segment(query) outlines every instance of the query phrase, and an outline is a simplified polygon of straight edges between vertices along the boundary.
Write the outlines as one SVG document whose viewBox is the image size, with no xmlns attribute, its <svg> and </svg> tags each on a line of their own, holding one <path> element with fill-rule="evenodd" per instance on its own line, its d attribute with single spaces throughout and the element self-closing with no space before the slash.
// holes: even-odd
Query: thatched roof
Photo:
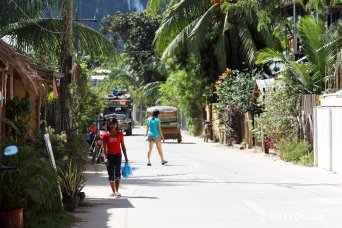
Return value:
<svg viewBox="0 0 342 228">
<path fill-rule="evenodd" d="M 15 73 L 19 76 L 22 82 L 24 87 L 29 91 L 31 91 L 38 96 L 47 91 L 42 91 L 42 85 L 46 86 L 46 81 L 41 77 L 37 71 L 37 69 L 31 60 L 25 56 L 16 52 L 13 47 L 5 42 L 0 38 L 0 60 L 5 64 L 13 68 Z"/>
</svg>

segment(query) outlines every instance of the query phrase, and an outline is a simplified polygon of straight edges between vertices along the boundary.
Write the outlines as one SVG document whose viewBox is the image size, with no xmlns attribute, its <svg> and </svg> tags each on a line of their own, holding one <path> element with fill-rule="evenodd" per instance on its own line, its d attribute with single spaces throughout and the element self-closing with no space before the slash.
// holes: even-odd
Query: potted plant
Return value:
<svg viewBox="0 0 342 228">
<path fill-rule="evenodd" d="M 68 163 L 68 168 L 64 169 L 59 168 L 58 171 L 59 179 L 62 191 L 63 197 L 63 201 L 65 205 L 65 208 L 69 211 L 74 211 L 78 205 L 80 201 L 80 193 L 84 186 L 84 184 L 86 180 L 83 174 L 82 170 L 75 165 L 71 159 L 69 165 Z"/>
<path fill-rule="evenodd" d="M 53 210 L 60 206 L 58 191 L 58 182 L 57 175 L 52 166 L 46 160 L 36 155 L 38 154 L 33 146 L 24 146 L 17 149 L 20 151 L 17 155 L 10 157 L 6 157 L 0 156 L 0 163 L 3 165 L 16 167 L 16 170 L 0 173 L 0 181 L 1 185 L 0 190 L 0 202 L 1 212 L 5 213 L 9 211 L 16 210 L 18 214 L 17 218 L 21 220 L 20 224 L 24 223 L 22 220 L 29 219 L 30 216 L 38 215 L 43 211 Z M 10 227 L 10 225 L 3 226 L 1 223 L 0 227 Z M 14 225 L 14 227 L 20 227 L 20 225 Z M 13 223 L 13 219 L 8 219 Z"/>
<path fill-rule="evenodd" d="M 0 190 L 0 227 L 23 227 L 23 201 L 21 197 L 20 192 L 18 181 L 16 178 L 16 170 L 11 170 L 3 168 L 9 166 L 1 165 L 0 178 L 1 187 Z M 8 165 L 9 159 L 1 159 L 0 164 L 5 164 Z"/>
</svg>

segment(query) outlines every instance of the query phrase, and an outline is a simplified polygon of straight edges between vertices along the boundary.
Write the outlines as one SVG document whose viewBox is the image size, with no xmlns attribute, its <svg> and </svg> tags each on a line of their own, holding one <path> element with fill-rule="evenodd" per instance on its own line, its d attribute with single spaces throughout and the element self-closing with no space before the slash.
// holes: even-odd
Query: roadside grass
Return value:
<svg viewBox="0 0 342 228">
<path fill-rule="evenodd" d="M 292 139 L 283 139 L 277 144 L 277 148 L 280 152 L 280 156 L 284 161 L 293 162 L 297 164 L 303 165 L 306 166 L 313 166 L 313 155 L 309 144 L 305 141 L 296 142 L 296 140 Z"/>
</svg>

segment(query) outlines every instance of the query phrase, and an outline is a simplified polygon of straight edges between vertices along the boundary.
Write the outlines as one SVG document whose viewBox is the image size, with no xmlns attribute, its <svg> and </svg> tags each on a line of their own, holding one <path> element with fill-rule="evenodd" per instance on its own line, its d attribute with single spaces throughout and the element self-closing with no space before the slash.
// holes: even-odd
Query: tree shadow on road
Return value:
<svg viewBox="0 0 342 228">
<path fill-rule="evenodd" d="M 79 207 L 73 214 L 75 215 L 77 224 L 72 227 L 108 227 L 108 224 L 113 216 L 111 210 L 114 209 L 127 208 L 125 209 L 131 208 L 135 208 L 128 199 L 124 197 L 119 198 L 86 198 L 86 203 L 84 207 Z"/>
</svg>

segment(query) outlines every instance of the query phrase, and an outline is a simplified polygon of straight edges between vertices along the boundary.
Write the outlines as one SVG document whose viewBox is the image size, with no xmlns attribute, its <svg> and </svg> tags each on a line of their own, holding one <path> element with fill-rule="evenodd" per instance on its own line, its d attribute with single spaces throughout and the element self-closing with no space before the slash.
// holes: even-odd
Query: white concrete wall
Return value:
<svg viewBox="0 0 342 228">
<path fill-rule="evenodd" d="M 332 111 L 332 162 L 332 171 L 339 172 L 337 173 L 342 173 L 342 107 L 340 108 L 334 108 Z"/>
<path fill-rule="evenodd" d="M 322 168 L 339 173 L 342 173 L 342 107 L 317 107 L 315 111 L 316 114 L 315 119 L 315 136 L 314 155 L 315 165 Z"/>
</svg>

